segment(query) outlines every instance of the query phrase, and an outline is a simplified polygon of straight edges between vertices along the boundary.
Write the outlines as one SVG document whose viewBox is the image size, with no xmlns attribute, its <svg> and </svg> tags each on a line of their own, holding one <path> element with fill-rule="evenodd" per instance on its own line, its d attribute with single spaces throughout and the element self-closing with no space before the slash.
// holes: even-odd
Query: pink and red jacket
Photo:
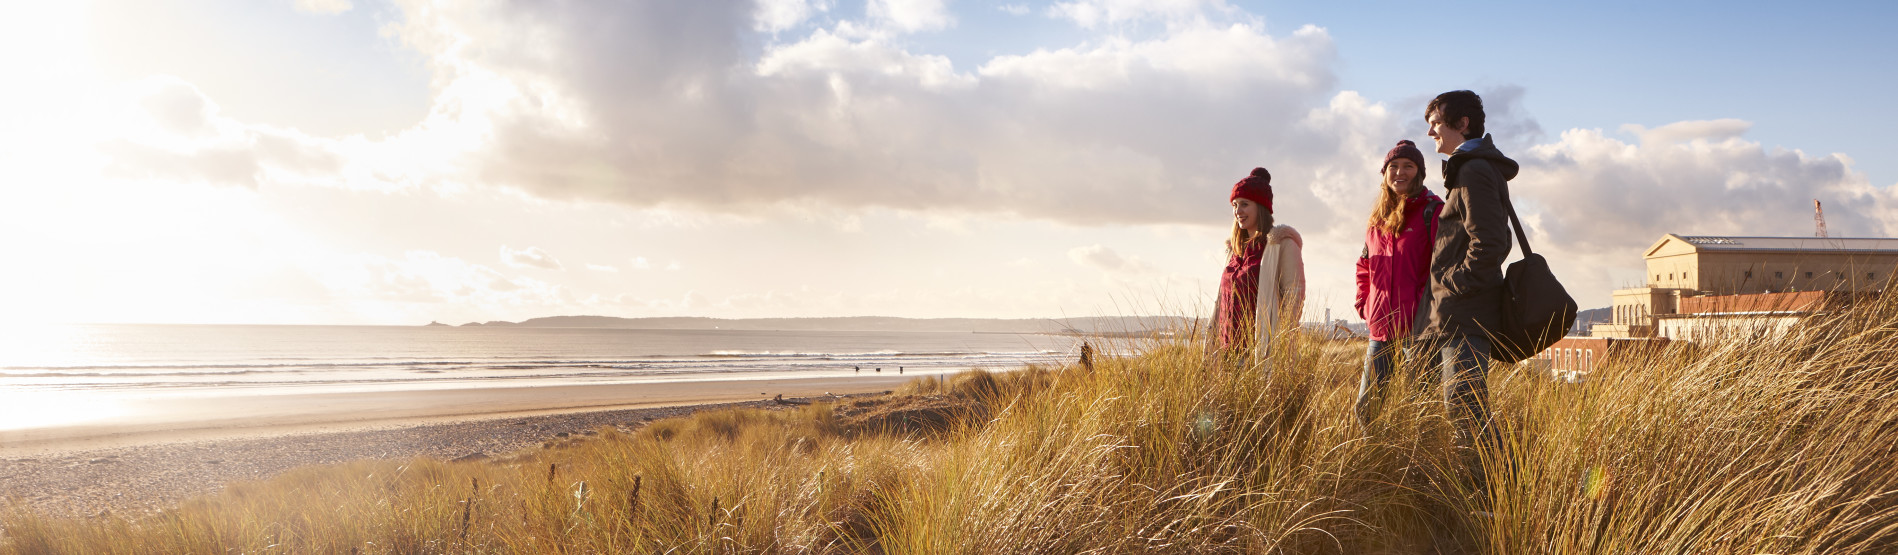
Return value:
<svg viewBox="0 0 1898 555">
<path fill-rule="evenodd" d="M 1418 195 L 1405 200 L 1405 225 L 1395 236 L 1375 227 L 1367 228 L 1364 250 L 1356 266 L 1356 294 L 1355 307 L 1360 317 L 1367 322 L 1371 341 L 1389 341 L 1409 335 L 1420 302 L 1427 302 L 1430 263 L 1442 202 L 1438 196 L 1426 189 Z"/>
</svg>

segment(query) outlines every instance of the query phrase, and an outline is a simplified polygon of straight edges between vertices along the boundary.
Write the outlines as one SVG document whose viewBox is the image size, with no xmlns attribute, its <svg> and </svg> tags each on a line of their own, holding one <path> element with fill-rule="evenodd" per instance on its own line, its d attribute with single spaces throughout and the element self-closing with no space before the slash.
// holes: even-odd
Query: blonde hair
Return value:
<svg viewBox="0 0 1898 555">
<path fill-rule="evenodd" d="M 1405 224 L 1405 200 L 1421 193 L 1423 185 L 1420 180 L 1413 180 L 1409 191 L 1399 193 L 1392 191 L 1389 173 L 1385 172 L 1369 221 L 1368 226 L 1392 235 L 1398 234 Z"/>
</svg>

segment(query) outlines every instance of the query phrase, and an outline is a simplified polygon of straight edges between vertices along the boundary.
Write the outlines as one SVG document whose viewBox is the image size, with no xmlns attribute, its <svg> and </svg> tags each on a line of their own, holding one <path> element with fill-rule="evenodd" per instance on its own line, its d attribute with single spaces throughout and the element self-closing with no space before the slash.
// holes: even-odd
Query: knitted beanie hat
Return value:
<svg viewBox="0 0 1898 555">
<path fill-rule="evenodd" d="M 1271 174 L 1264 168 L 1253 168 L 1249 175 L 1236 183 L 1229 198 L 1229 202 L 1242 198 L 1251 200 L 1263 206 L 1269 214 L 1272 210 L 1272 202 L 1273 194 L 1270 186 Z"/>
<path fill-rule="evenodd" d="M 1424 157 L 1416 145 L 1411 140 L 1400 140 L 1386 155 L 1379 170 L 1380 175 L 1387 169 L 1392 161 L 1398 158 L 1411 159 L 1418 169 L 1415 182 L 1421 183 L 1427 175 L 1427 170 L 1424 164 Z"/>
</svg>

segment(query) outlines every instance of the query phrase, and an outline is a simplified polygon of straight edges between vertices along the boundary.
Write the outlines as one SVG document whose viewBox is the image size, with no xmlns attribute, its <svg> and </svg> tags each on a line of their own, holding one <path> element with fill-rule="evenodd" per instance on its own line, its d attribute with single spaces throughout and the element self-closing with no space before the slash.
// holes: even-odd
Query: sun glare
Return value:
<svg viewBox="0 0 1898 555">
<path fill-rule="evenodd" d="M 63 392 L 40 392 L 0 391 L 0 430 L 21 430 L 75 425 L 108 420 L 125 415 L 129 411 L 119 403 L 94 396 Z"/>
</svg>

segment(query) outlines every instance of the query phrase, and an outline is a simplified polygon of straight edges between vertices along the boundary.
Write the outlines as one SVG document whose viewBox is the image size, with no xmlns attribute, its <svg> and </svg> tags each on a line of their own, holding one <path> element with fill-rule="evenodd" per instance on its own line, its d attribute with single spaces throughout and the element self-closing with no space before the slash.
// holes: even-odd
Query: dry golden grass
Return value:
<svg viewBox="0 0 1898 555">
<path fill-rule="evenodd" d="M 153 515 L 59 520 L 15 509 L 5 515 L 0 553 L 607 553 L 620 552 L 917 553 L 1865 553 L 1898 549 L 1898 304 L 1884 299 L 1774 336 L 1739 337 L 1604 360 L 1585 384 L 1556 383 L 1513 367 L 1493 370 L 1490 391 L 1506 447 L 1490 454 L 1494 503 L 1469 490 L 1434 393 L 1414 366 L 1401 373 L 1384 408 L 1366 429 L 1351 416 L 1363 343 L 1288 337 L 1275 372 L 1215 364 L 1194 340 L 1153 342 L 1140 357 L 1098 359 L 1093 373 L 1068 366 L 917 380 L 881 404 L 705 413 L 506 459 L 481 462 L 369 462 L 301 469 Z"/>
</svg>

